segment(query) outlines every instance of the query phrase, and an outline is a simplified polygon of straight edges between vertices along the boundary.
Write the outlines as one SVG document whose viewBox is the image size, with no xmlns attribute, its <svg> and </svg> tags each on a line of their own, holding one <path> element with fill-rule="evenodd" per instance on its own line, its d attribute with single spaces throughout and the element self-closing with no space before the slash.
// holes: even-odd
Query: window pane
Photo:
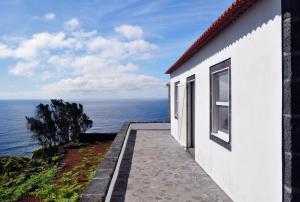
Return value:
<svg viewBox="0 0 300 202">
<path fill-rule="evenodd" d="M 224 71 L 224 72 L 219 73 L 217 77 L 218 81 L 218 94 L 217 101 L 228 101 L 229 99 L 229 80 L 228 71 Z"/>
<path fill-rule="evenodd" d="M 229 111 L 228 107 L 223 107 L 219 106 L 218 109 L 218 130 L 220 130 L 220 131 L 228 133 L 229 127 L 229 119 L 228 121 L 229 115 Z"/>
</svg>

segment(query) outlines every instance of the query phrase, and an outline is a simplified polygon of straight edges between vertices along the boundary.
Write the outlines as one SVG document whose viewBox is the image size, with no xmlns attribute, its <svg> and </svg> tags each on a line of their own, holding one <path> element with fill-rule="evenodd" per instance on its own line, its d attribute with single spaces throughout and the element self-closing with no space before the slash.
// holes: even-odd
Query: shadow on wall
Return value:
<svg viewBox="0 0 300 202">
<path fill-rule="evenodd" d="M 271 2 L 274 0 L 265 0 L 263 1 L 259 1 L 255 6 L 248 11 L 236 21 L 224 30 L 217 36 L 200 50 L 200 51 L 189 60 L 188 65 L 185 62 L 182 67 L 173 73 L 171 74 L 171 78 L 179 75 L 187 71 L 201 63 L 205 61 L 212 56 L 220 52 L 233 45 L 248 35 L 258 30 L 272 21 L 277 17 L 281 17 L 281 7 Z"/>
<path fill-rule="evenodd" d="M 117 179 L 115 183 L 111 198 L 111 201 L 125 201 L 125 196 L 127 188 L 128 180 L 131 168 L 132 161 L 134 150 L 136 138 L 136 130 L 131 130 L 129 135 L 124 153 L 120 167 Z"/>
</svg>

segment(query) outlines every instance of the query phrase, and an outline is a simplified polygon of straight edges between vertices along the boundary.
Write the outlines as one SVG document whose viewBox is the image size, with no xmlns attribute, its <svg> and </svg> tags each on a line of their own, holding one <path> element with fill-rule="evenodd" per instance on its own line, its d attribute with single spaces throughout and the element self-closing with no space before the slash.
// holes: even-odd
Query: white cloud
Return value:
<svg viewBox="0 0 300 202">
<path fill-rule="evenodd" d="M 105 38 L 101 36 L 97 36 L 97 37 L 92 39 L 88 41 L 87 46 L 88 49 L 92 51 L 103 49 L 106 49 L 112 46 L 115 46 L 120 42 L 111 40 Z"/>
<path fill-rule="evenodd" d="M 129 55 L 132 56 L 133 56 L 139 53 L 140 59 L 146 59 L 151 57 L 152 55 L 151 53 L 154 51 L 158 50 L 159 48 L 157 45 L 150 43 L 149 42 L 142 39 L 137 39 L 139 40 L 134 40 L 127 43 L 125 45 Z"/>
<path fill-rule="evenodd" d="M 20 45 L 14 52 L 14 57 L 18 58 L 27 59 L 31 59 L 37 57 L 38 53 L 44 48 L 48 47 L 55 48 L 61 46 L 65 36 L 63 33 L 54 34 L 54 35 L 47 33 L 37 33 L 39 34 L 34 34 L 30 39 L 24 40 L 20 43 Z"/>
<path fill-rule="evenodd" d="M 100 36 L 92 39 L 93 40 L 87 41 L 87 47 L 89 51 L 94 52 L 101 52 L 101 57 L 108 58 L 117 58 L 121 59 L 132 58 L 133 60 L 146 59 L 151 57 L 152 53 L 159 49 L 160 48 L 156 45 L 144 40 L 145 39 L 138 39 L 127 41 L 126 42 L 118 40 L 105 38 Z M 140 57 L 132 57 L 135 56 L 137 55 Z"/>
<path fill-rule="evenodd" d="M 11 74 L 19 76 L 23 76 L 30 77 L 34 75 L 33 70 L 37 67 L 39 63 L 35 61 L 33 62 L 19 62 L 8 72 Z"/>
<path fill-rule="evenodd" d="M 32 60 L 33 60 L 43 54 L 43 51 L 47 51 L 60 49 L 67 48 L 75 48 L 80 46 L 80 43 L 73 38 L 66 38 L 66 35 L 62 32 L 51 34 L 47 32 L 41 32 L 43 33 L 38 33 L 33 35 L 28 39 L 24 39 L 20 40 L 18 45 L 16 48 L 8 47 L 8 45 L 4 44 L 0 44 L 0 58 L 8 57 L 12 57 L 17 59 Z"/>
<path fill-rule="evenodd" d="M 97 35 L 97 31 L 95 30 L 88 32 L 82 31 L 84 30 L 78 30 L 80 31 L 75 31 L 71 33 L 72 35 L 73 36 L 77 38 L 89 38 L 94 36 Z"/>
<path fill-rule="evenodd" d="M 66 29 L 70 30 L 74 30 L 78 28 L 79 28 L 80 24 L 79 20 L 77 18 L 73 18 L 65 22 L 65 25 Z"/>
<path fill-rule="evenodd" d="M 115 28 L 115 30 L 118 34 L 119 33 L 125 37 L 129 39 L 141 38 L 143 35 L 143 29 L 141 27 L 137 26 L 134 26 L 125 24 L 120 26 L 119 26 Z"/>
<path fill-rule="evenodd" d="M 144 75 L 122 73 L 118 72 L 120 73 L 115 76 L 98 76 L 89 78 L 81 77 L 77 77 L 72 79 L 68 78 L 69 79 L 63 79 L 58 82 L 44 86 L 42 90 L 50 92 L 54 94 L 61 94 L 68 93 L 72 94 L 76 93 L 99 92 L 97 93 L 106 92 L 111 92 L 117 96 L 117 92 L 147 91 L 153 89 L 159 91 L 164 89 L 164 83 L 159 79 L 150 76 Z M 149 95 L 150 97 L 155 95 Z"/>
<path fill-rule="evenodd" d="M 71 56 L 67 55 L 53 55 L 48 58 L 47 62 L 51 65 L 59 67 L 66 67 L 70 64 L 72 63 L 72 59 L 73 59 Z"/>
<path fill-rule="evenodd" d="M 0 44 L 0 58 L 2 58 L 11 57 L 13 54 L 13 50 L 8 47 L 8 46 L 4 44 Z"/>
<path fill-rule="evenodd" d="M 125 72 L 129 73 L 130 72 L 135 72 L 139 70 L 139 67 L 136 65 L 132 63 L 129 63 L 125 65 L 120 65 L 116 67 L 115 71 L 121 73 Z"/>
<path fill-rule="evenodd" d="M 39 91 L 46 92 L 55 97 L 57 95 L 75 97 L 82 95 L 89 96 L 94 95 L 115 96 L 132 97 L 136 97 L 147 92 L 150 97 L 156 93 L 165 91 L 165 81 L 147 75 L 140 72 L 138 61 L 143 61 L 149 59 L 160 47 L 142 38 L 124 40 L 121 38 L 113 38 L 98 34 L 96 31 L 86 32 L 83 30 L 75 30 L 77 31 L 52 33 L 45 32 L 33 34 L 32 36 L 21 40 L 12 45 L 6 44 L 0 44 L 0 58 L 12 58 L 16 60 L 16 65 L 10 68 L 9 73 L 13 75 L 25 77 L 36 80 L 49 80 L 40 86 Z"/>
<path fill-rule="evenodd" d="M 49 21 L 54 20 L 56 16 L 54 13 L 48 13 L 44 15 L 43 19 Z"/>
</svg>

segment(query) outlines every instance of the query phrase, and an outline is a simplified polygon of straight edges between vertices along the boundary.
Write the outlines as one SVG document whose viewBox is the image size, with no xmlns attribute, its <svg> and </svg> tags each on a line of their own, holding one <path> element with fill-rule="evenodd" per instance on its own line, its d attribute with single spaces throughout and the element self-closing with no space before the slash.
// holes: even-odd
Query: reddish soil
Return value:
<svg viewBox="0 0 300 202">
<path fill-rule="evenodd" d="M 61 165 L 62 165 L 58 174 L 57 181 L 58 185 L 59 184 L 59 180 L 63 174 L 72 171 L 76 170 L 76 166 L 82 166 L 80 169 L 80 175 L 76 182 L 79 184 L 84 184 L 88 181 L 87 176 L 89 170 L 95 165 L 97 165 L 99 160 L 97 158 L 101 154 L 105 154 L 112 142 L 110 141 L 106 141 L 108 142 L 104 142 L 93 144 L 91 144 L 86 147 L 73 149 L 69 149 L 67 150 L 67 154 L 65 155 Z"/>
<path fill-rule="evenodd" d="M 99 157 L 104 157 L 107 150 L 111 144 L 111 141 L 103 142 L 88 145 L 84 147 L 78 148 L 67 149 L 67 152 L 64 157 L 62 161 L 60 169 L 59 169 L 55 183 L 59 186 L 61 185 L 60 180 L 64 173 L 73 172 L 79 172 L 79 177 L 72 180 L 74 184 L 75 183 L 82 186 L 80 190 L 82 192 L 85 190 L 87 185 L 89 172 L 92 168 L 94 166 L 98 165 L 101 160 Z M 41 200 L 33 195 L 29 194 L 29 195 L 23 198 L 20 202 L 41 202 Z"/>
<path fill-rule="evenodd" d="M 35 196 L 29 195 L 25 197 L 20 201 L 23 202 L 41 202 L 41 200 Z"/>
</svg>

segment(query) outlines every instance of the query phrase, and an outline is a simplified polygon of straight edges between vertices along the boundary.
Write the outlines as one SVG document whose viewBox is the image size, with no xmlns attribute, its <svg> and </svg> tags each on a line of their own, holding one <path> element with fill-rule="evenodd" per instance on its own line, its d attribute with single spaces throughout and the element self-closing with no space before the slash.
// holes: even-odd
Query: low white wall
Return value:
<svg viewBox="0 0 300 202">
<path fill-rule="evenodd" d="M 186 143 L 186 78 L 191 75 L 196 74 L 195 89 L 196 93 L 195 134 L 195 157 L 197 162 L 234 201 L 264 202 L 274 202 L 282 200 L 282 168 L 281 145 L 282 125 L 281 121 L 282 97 L 281 20 L 281 0 L 265 0 L 261 1 L 228 28 L 180 68 L 171 74 L 171 133 L 184 147 Z M 210 106 L 209 67 L 218 63 L 231 57 L 231 104 L 232 108 L 231 123 L 232 151 L 227 150 L 209 139 Z M 174 84 L 180 80 L 180 88 L 179 116 L 178 120 L 174 118 Z"/>
</svg>

